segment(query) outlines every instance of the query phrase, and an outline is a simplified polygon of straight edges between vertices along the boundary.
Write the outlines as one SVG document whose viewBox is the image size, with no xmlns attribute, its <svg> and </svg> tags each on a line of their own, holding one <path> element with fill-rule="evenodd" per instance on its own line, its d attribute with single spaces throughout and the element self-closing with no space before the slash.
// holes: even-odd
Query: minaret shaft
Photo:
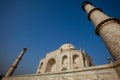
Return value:
<svg viewBox="0 0 120 80">
<path fill-rule="evenodd" d="M 120 59 L 120 20 L 119 20 L 115 18 L 111 18 L 103 13 L 101 9 L 100 8 L 96 8 L 92 6 L 92 4 L 88 1 L 87 1 L 83 3 L 82 7 L 86 12 L 88 15 L 88 17 L 91 21 L 94 24 L 96 33 L 102 38 L 107 47 L 114 59 L 115 60 L 116 60 Z"/>
<path fill-rule="evenodd" d="M 17 67 L 17 66 L 22 58 L 22 57 L 27 49 L 28 48 L 23 48 L 23 49 L 16 60 L 14 62 L 11 67 L 10 67 L 8 71 L 5 75 L 7 78 L 7 76 L 11 76 Z"/>
<path fill-rule="evenodd" d="M 84 6 L 84 10 L 86 11 L 88 15 L 88 19 L 90 19 L 93 23 L 95 27 L 101 22 L 104 20 L 108 19 L 109 17 L 100 11 L 103 11 L 99 8 L 94 8 L 96 7 L 92 6 L 92 4 L 85 3 L 87 4 Z"/>
</svg>

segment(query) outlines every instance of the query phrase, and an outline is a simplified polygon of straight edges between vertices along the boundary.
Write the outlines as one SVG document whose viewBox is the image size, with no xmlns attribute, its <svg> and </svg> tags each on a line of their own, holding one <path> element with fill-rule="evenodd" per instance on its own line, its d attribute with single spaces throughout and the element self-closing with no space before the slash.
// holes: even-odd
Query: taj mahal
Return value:
<svg viewBox="0 0 120 80">
<path fill-rule="evenodd" d="M 45 57 L 46 58 L 41 59 L 35 74 L 18 75 L 12 76 L 12 75 L 20 61 L 25 52 L 26 52 L 27 48 L 23 48 L 23 49 L 8 71 L 2 79 L 3 80 L 120 80 L 120 20 L 116 18 L 110 17 L 103 13 L 102 9 L 94 7 L 92 3 L 88 1 L 84 1 L 82 5 L 82 9 L 87 13 L 88 17 L 88 19 L 92 22 L 95 27 L 95 31 L 98 36 L 101 37 L 106 46 L 114 60 L 113 62 L 109 57 L 109 62 L 108 64 L 100 65 L 96 65 L 93 63 L 91 58 L 86 51 L 81 49 L 79 50 L 77 50 L 73 44 L 69 43 L 62 44 L 59 48 L 55 50 L 48 53 Z"/>
<path fill-rule="evenodd" d="M 53 73 L 59 72 L 70 71 L 84 68 L 89 66 L 93 66 L 94 65 L 91 60 L 91 59 L 87 54 L 85 51 L 80 50 L 76 50 L 76 49 L 72 44 L 66 43 L 67 44 L 63 44 L 59 49 L 54 51 L 47 54 L 45 59 L 42 59 L 38 68 L 37 73 L 37 74 L 48 73 L 54 72 Z"/>
</svg>

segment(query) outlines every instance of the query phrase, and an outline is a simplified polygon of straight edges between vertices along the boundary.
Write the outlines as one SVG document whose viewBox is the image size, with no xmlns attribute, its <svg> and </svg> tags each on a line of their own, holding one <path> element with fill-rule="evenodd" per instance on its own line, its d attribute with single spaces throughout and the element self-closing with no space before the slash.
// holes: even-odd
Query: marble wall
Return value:
<svg viewBox="0 0 120 80">
<path fill-rule="evenodd" d="M 80 69 L 75 71 L 70 71 L 58 73 L 53 73 L 39 74 L 41 75 L 37 74 L 25 75 L 13 76 L 9 77 L 5 77 L 1 80 L 120 80 L 120 79 L 116 71 L 112 66 L 112 64 L 107 64 L 109 65 L 104 65 L 98 66 L 88 67 L 81 70 Z"/>
</svg>

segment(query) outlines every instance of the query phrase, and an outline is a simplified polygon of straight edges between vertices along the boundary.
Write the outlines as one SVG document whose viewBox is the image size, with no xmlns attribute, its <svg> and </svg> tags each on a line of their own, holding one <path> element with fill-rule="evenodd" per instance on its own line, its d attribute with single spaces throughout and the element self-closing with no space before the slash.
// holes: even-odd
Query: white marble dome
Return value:
<svg viewBox="0 0 120 80">
<path fill-rule="evenodd" d="M 64 44 L 60 47 L 60 49 L 65 50 L 75 50 L 76 49 L 72 44 L 68 43 Z"/>
</svg>

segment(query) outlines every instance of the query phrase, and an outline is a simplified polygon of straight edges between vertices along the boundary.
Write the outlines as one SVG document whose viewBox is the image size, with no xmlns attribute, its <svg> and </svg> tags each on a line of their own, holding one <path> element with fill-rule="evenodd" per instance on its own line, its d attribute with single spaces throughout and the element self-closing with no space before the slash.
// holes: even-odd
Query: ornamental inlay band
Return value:
<svg viewBox="0 0 120 80">
<path fill-rule="evenodd" d="M 95 30 L 96 34 L 99 35 L 99 32 L 104 26 L 105 25 L 109 23 L 114 23 L 112 22 L 119 23 L 120 25 L 120 20 L 116 18 L 111 18 L 107 19 L 98 24 Z"/>
<path fill-rule="evenodd" d="M 91 10 L 88 14 L 88 19 L 91 21 L 90 17 L 91 13 L 97 10 L 101 11 L 102 12 L 103 12 L 102 9 L 98 8 L 95 8 Z"/>
</svg>

